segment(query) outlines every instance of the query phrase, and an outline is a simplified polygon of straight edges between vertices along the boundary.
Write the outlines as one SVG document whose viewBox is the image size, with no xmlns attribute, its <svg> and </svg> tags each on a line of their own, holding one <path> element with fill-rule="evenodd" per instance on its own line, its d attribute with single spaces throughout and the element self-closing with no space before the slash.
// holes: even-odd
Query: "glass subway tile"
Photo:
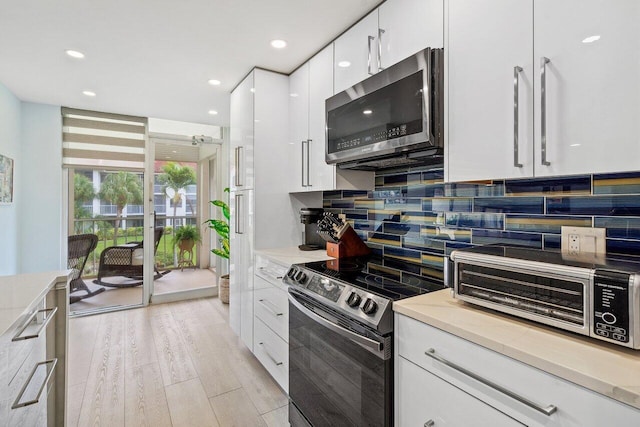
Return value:
<svg viewBox="0 0 640 427">
<path fill-rule="evenodd" d="M 544 214 L 544 197 L 501 197 L 499 198 L 474 198 L 473 211 L 476 212 L 513 213 Z"/>
<path fill-rule="evenodd" d="M 384 176 L 375 175 L 375 181 L 374 183 L 375 187 L 380 187 L 384 186 Z"/>
<path fill-rule="evenodd" d="M 613 195 L 611 196 L 581 196 L 569 197 L 547 198 L 547 214 L 589 215 L 600 216 L 640 216 L 640 195 L 620 196 Z"/>
<path fill-rule="evenodd" d="M 538 194 L 546 195 L 577 194 L 591 194 L 591 177 L 587 175 L 582 176 L 578 176 L 551 178 L 528 179 L 506 180 L 505 185 L 505 192 L 507 196 L 522 196 Z"/>
<path fill-rule="evenodd" d="M 407 189 L 406 187 L 388 188 L 384 188 L 382 189 L 373 191 L 369 193 L 370 198 L 376 199 L 397 198 L 402 197 L 406 197 Z"/>
<path fill-rule="evenodd" d="M 411 236 L 406 236 L 402 238 L 403 247 L 412 249 L 423 250 L 439 251 L 440 252 L 444 251 L 445 241 L 440 239 L 432 239 L 427 237 Z"/>
<path fill-rule="evenodd" d="M 472 242 L 474 245 L 485 244 L 497 244 L 521 246 L 531 247 L 541 249 L 542 247 L 542 234 L 534 233 L 527 233 L 507 231 L 474 229 L 472 232 Z"/>
<path fill-rule="evenodd" d="M 384 245 L 389 245 L 396 246 L 400 247 L 402 245 L 401 240 L 401 236 L 376 232 L 369 232 L 368 235 L 367 241 Z"/>
<path fill-rule="evenodd" d="M 443 269 L 444 257 L 443 255 L 434 254 L 428 253 L 422 253 L 422 264 L 441 270 Z"/>
<path fill-rule="evenodd" d="M 331 200 L 331 208 L 346 209 L 353 209 L 354 207 L 354 201 L 352 200 L 347 200 L 341 199 L 343 200 Z"/>
<path fill-rule="evenodd" d="M 400 209 L 404 211 L 409 210 L 420 210 L 422 206 L 422 199 L 416 198 L 391 198 L 383 200 L 385 201 L 384 209 L 388 210 L 391 209 Z"/>
<path fill-rule="evenodd" d="M 446 226 L 477 228 L 500 229 L 504 229 L 504 214 L 482 213 L 467 213 L 449 212 L 445 214 L 446 216 Z"/>
<path fill-rule="evenodd" d="M 434 227 L 430 226 L 421 226 L 421 236 L 430 238 L 448 241 L 452 241 L 471 242 L 471 229 L 465 229 L 453 228 L 437 226 Z"/>
<path fill-rule="evenodd" d="M 597 174 L 593 176 L 593 194 L 636 194 L 640 193 L 640 172 L 634 172 L 632 173 L 602 174 Z"/>
<path fill-rule="evenodd" d="M 444 242 L 445 246 L 445 256 L 449 256 L 453 250 L 460 249 L 475 246 L 469 243 L 458 242 L 448 241 Z"/>
<path fill-rule="evenodd" d="M 640 262 L 640 240 L 606 239 L 606 250 L 608 256 L 622 255 L 628 257 L 636 257 Z"/>
<path fill-rule="evenodd" d="M 481 182 L 471 182 L 449 183 L 445 185 L 445 196 L 452 197 L 499 197 L 504 196 L 504 181 L 483 181 Z"/>
<path fill-rule="evenodd" d="M 352 209 L 348 210 L 344 210 L 343 212 L 348 220 L 367 220 L 368 218 L 368 213 L 366 209 Z"/>
<path fill-rule="evenodd" d="M 557 234 L 545 234 L 544 233 L 543 238 L 544 249 L 560 250 L 561 248 L 561 235 Z"/>
<path fill-rule="evenodd" d="M 368 192 L 365 190 L 343 190 L 342 193 L 342 199 L 347 199 L 366 198 Z"/>
<path fill-rule="evenodd" d="M 353 220 L 354 224 L 351 226 L 357 231 L 382 231 L 382 222 L 371 221 L 365 220 Z"/>
<path fill-rule="evenodd" d="M 472 206 L 472 198 L 426 198 L 422 200 L 422 211 L 443 212 L 471 212 Z"/>
<path fill-rule="evenodd" d="M 331 206 L 331 204 L 332 200 L 328 199 L 323 199 L 323 208 L 330 208 Z"/>
<path fill-rule="evenodd" d="M 420 236 L 420 225 L 418 224 L 399 223 L 393 222 L 383 222 L 383 232 L 389 234 L 393 234 L 403 236 L 411 235 L 416 236 Z"/>
<path fill-rule="evenodd" d="M 375 198 L 371 199 L 356 199 L 354 202 L 354 206 L 355 208 L 378 209 L 384 209 L 384 200 Z"/>
<path fill-rule="evenodd" d="M 402 173 L 404 174 L 390 175 L 384 176 L 384 182 L 383 186 L 387 187 L 388 186 L 406 186 L 408 181 L 408 174 L 406 173 Z"/>
<path fill-rule="evenodd" d="M 508 214 L 506 217 L 505 226 L 506 230 L 546 233 L 561 233 L 561 226 L 586 227 L 592 227 L 592 221 L 590 217 L 549 216 L 533 215 L 516 215 Z"/>
<path fill-rule="evenodd" d="M 434 184 L 432 185 L 411 185 L 407 187 L 406 195 L 409 197 L 445 197 L 444 184 Z"/>
<path fill-rule="evenodd" d="M 331 199 L 342 199 L 342 191 L 338 190 L 339 191 L 324 191 L 323 194 L 323 198 L 324 200 Z"/>
<path fill-rule="evenodd" d="M 442 183 L 444 180 L 444 169 L 433 169 L 435 170 L 423 171 L 422 174 L 422 179 L 421 184 L 433 184 Z"/>
<path fill-rule="evenodd" d="M 596 217 L 594 221 L 594 226 L 600 228 L 606 228 L 606 236 L 612 238 L 635 239 L 640 239 L 640 217 Z"/>
<path fill-rule="evenodd" d="M 421 268 L 420 274 L 423 276 L 438 279 L 442 281 L 444 280 L 444 274 L 442 266 L 439 268 L 435 268 L 427 266 Z"/>
<path fill-rule="evenodd" d="M 371 250 L 371 251 L 374 256 L 381 257 L 383 256 L 383 250 L 384 246 L 376 243 L 367 241 L 366 244 Z"/>
<path fill-rule="evenodd" d="M 369 209 L 368 212 L 368 219 L 372 221 L 387 221 L 400 222 L 401 210 L 387 210 Z"/>
<path fill-rule="evenodd" d="M 401 222 L 405 223 L 406 222 L 425 225 L 429 224 L 430 225 L 441 224 L 445 223 L 445 213 L 421 212 L 414 211 L 412 212 L 402 212 Z"/>
</svg>

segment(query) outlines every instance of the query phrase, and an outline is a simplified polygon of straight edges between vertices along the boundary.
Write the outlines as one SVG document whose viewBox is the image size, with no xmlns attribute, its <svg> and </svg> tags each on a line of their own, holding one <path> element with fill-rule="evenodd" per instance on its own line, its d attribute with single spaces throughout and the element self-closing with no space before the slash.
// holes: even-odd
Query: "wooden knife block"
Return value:
<svg viewBox="0 0 640 427">
<path fill-rule="evenodd" d="M 348 227 L 340 239 L 338 243 L 327 242 L 326 247 L 327 255 L 336 258 L 350 257 L 357 256 L 362 256 L 370 254 L 371 252 L 370 248 L 366 245 L 352 228 L 349 225 Z"/>
</svg>

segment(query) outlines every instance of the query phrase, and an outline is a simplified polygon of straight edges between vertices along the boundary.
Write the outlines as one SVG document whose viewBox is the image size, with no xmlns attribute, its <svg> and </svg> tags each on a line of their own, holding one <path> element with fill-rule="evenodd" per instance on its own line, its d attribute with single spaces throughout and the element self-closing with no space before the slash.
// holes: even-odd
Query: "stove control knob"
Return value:
<svg viewBox="0 0 640 427">
<path fill-rule="evenodd" d="M 351 294 L 347 297 L 346 301 L 349 307 L 356 307 L 360 304 L 361 300 L 361 297 L 355 292 L 351 292 Z"/>
<path fill-rule="evenodd" d="M 369 298 L 367 298 L 361 309 L 365 314 L 370 315 L 374 314 L 377 310 L 378 307 L 376 302 L 373 300 Z"/>
<path fill-rule="evenodd" d="M 299 283 L 303 283 L 306 280 L 307 276 L 304 272 L 300 271 L 298 271 L 295 276 L 295 281 Z"/>
<path fill-rule="evenodd" d="M 287 276 L 293 279 L 297 271 L 295 268 L 291 268 L 287 273 Z"/>
</svg>

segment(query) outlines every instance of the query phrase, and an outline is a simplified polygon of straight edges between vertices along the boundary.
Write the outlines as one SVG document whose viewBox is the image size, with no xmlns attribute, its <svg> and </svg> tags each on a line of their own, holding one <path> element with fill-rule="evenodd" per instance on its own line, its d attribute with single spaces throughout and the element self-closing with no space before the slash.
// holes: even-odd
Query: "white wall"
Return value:
<svg viewBox="0 0 640 427">
<path fill-rule="evenodd" d="M 21 128 L 22 140 L 21 155 L 23 166 L 19 171 L 21 196 L 18 206 L 20 215 L 18 244 L 19 250 L 19 272 L 24 273 L 54 270 L 65 267 L 61 260 L 66 258 L 62 253 L 66 248 L 66 235 L 63 231 L 63 207 L 62 160 L 62 123 L 60 107 L 56 106 L 30 103 L 22 103 Z"/>
<path fill-rule="evenodd" d="M 7 205 L 0 205 L 0 275 L 12 275 L 18 273 L 18 240 L 19 226 L 18 203 L 23 196 L 19 174 L 25 165 L 20 154 L 21 130 L 20 122 L 21 114 L 21 108 L 20 101 L 0 82 L 0 154 L 14 159 L 14 203 Z"/>
</svg>

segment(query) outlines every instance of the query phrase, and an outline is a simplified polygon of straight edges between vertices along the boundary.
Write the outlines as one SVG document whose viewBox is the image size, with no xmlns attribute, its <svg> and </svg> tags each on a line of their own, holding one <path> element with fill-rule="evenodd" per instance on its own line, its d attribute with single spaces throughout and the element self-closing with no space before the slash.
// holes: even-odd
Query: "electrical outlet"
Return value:
<svg viewBox="0 0 640 427">
<path fill-rule="evenodd" d="M 570 255 L 589 254 L 604 255 L 606 252 L 606 233 L 604 228 L 578 227 L 561 226 L 561 251 Z"/>
</svg>

